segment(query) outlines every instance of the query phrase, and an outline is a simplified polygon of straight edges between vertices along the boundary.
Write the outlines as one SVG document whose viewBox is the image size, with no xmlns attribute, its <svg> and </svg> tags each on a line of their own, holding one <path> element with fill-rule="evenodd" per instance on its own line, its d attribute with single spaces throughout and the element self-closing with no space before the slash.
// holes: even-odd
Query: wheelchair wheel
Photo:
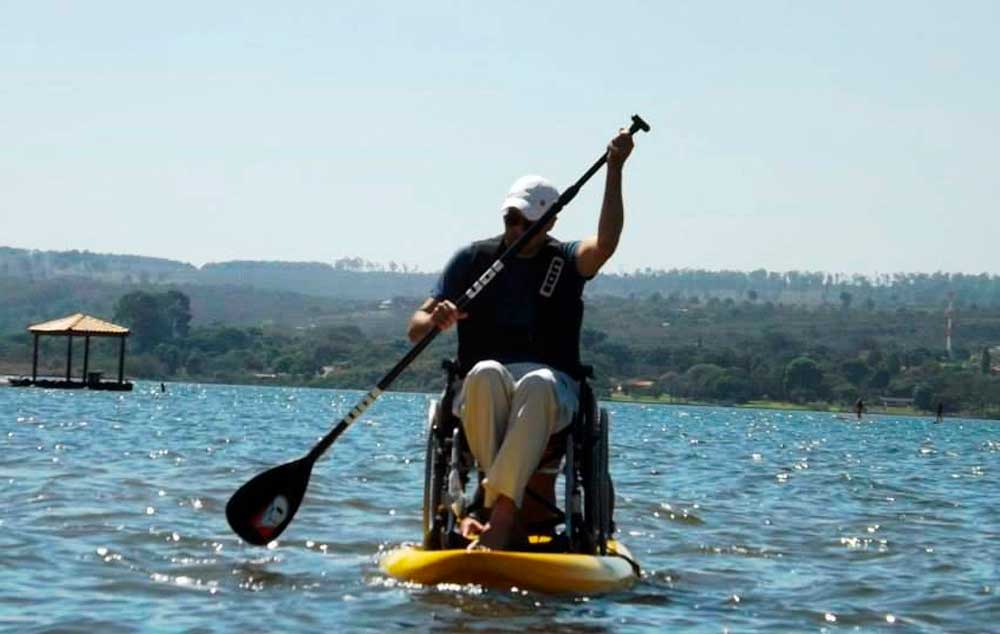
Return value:
<svg viewBox="0 0 1000 634">
<path fill-rule="evenodd" d="M 442 519 L 441 514 L 446 465 L 445 450 L 440 441 L 439 427 L 441 420 L 441 402 L 435 399 L 431 401 L 428 413 L 428 420 L 425 455 L 422 528 L 423 528 L 423 547 L 428 550 L 436 550 L 441 548 L 441 533 Z"/>
<path fill-rule="evenodd" d="M 612 497 L 608 463 L 609 423 L 609 414 L 590 394 L 587 406 L 588 417 L 583 420 L 583 428 L 581 432 L 583 444 L 581 471 L 581 481 L 583 492 L 582 538 L 579 545 L 588 552 L 603 555 L 607 554 L 607 541 L 611 535 L 611 513 Z"/>
<path fill-rule="evenodd" d="M 596 545 L 592 519 L 595 512 L 595 501 L 589 482 L 589 475 L 593 466 L 591 432 L 595 413 L 593 393 L 585 381 L 581 386 L 579 406 L 568 437 L 564 459 L 564 509 L 565 513 L 564 534 L 568 539 L 569 551 L 582 554 L 594 554 Z"/>
<path fill-rule="evenodd" d="M 563 504 L 564 514 L 564 535 L 568 538 L 569 552 L 587 552 L 585 546 L 581 544 L 583 532 L 582 505 L 580 499 L 581 493 L 578 486 L 576 448 L 577 441 L 576 434 L 572 433 L 567 436 L 564 458 L 564 500 Z"/>
<path fill-rule="evenodd" d="M 599 407 L 599 431 L 597 437 L 598 442 L 597 453 L 597 469 L 594 475 L 594 484 L 597 494 L 596 539 L 598 550 L 601 555 L 607 555 L 607 541 L 611 535 L 610 521 L 612 500 L 608 453 L 609 449 L 609 416 L 607 410 Z"/>
</svg>

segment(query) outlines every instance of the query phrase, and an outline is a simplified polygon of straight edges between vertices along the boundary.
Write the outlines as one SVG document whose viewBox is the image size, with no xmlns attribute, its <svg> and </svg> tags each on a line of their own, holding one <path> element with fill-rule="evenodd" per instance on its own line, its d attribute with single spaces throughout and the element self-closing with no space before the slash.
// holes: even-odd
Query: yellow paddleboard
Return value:
<svg viewBox="0 0 1000 634">
<path fill-rule="evenodd" d="M 546 593 L 601 593 L 625 588 L 637 580 L 638 571 L 630 552 L 621 544 L 615 541 L 608 541 L 608 556 L 508 551 L 467 551 L 463 549 L 428 551 L 416 546 L 404 546 L 389 552 L 381 559 L 380 566 L 384 572 L 400 580 L 432 585 L 441 583 L 476 584 L 501 589 L 517 588 Z"/>
</svg>

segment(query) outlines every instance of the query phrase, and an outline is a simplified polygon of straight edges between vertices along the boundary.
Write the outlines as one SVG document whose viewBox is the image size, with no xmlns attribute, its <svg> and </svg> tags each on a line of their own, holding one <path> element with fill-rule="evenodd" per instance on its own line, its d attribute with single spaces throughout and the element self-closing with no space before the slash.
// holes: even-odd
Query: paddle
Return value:
<svg viewBox="0 0 1000 634">
<path fill-rule="evenodd" d="M 226 515 L 231 528 L 246 542 L 256 545 L 265 545 L 279 536 L 289 524 L 300 506 L 315 462 L 336 440 L 395 380 L 422 351 L 430 344 L 440 331 L 434 327 L 415 345 L 307 455 L 264 472 L 253 478 L 236 491 L 227 504 Z M 455 306 L 461 310 L 503 269 L 505 264 L 567 204 L 575 197 L 579 190 L 606 162 L 606 151 L 584 174 L 578 181 L 564 191 L 546 213 L 529 227 L 480 277 L 465 293 Z M 628 134 L 633 135 L 640 130 L 648 132 L 651 128 L 637 115 L 633 115 Z"/>
</svg>

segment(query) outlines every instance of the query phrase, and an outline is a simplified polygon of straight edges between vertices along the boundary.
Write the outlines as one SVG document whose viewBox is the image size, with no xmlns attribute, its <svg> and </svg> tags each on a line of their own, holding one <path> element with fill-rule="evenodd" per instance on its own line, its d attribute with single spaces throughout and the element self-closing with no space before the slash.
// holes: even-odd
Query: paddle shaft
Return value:
<svg viewBox="0 0 1000 634">
<path fill-rule="evenodd" d="M 264 545 L 277 538 L 288 526 L 302 502 L 314 463 L 346 429 L 353 424 L 431 342 L 440 330 L 432 327 L 408 352 L 348 414 L 303 457 L 260 473 L 237 490 L 226 505 L 226 518 L 233 530 L 247 542 L 256 545 Z M 559 212 L 606 161 L 606 152 L 587 171 L 582 177 L 562 194 L 547 212 L 527 229 L 476 281 L 456 303 L 460 310 L 476 297 L 504 267 L 507 262 Z M 649 126 L 636 114 L 628 134 L 633 135 L 640 130 L 649 131 Z"/>
</svg>

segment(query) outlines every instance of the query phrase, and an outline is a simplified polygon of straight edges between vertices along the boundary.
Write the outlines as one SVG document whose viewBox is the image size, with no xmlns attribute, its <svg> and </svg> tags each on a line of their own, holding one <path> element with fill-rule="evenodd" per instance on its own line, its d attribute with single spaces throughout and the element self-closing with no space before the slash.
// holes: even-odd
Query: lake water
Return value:
<svg viewBox="0 0 1000 634">
<path fill-rule="evenodd" d="M 317 463 L 304 505 L 275 548 L 248 547 L 229 531 L 223 509 L 232 491 L 258 472 L 304 454 L 359 398 L 362 392 L 173 384 L 161 395 L 158 384 L 140 383 L 132 394 L 0 388 L 0 630 L 12 632 L 339 632 L 344 631 L 695 632 L 998 632 L 1000 623 L 1000 422 L 875 416 L 860 423 L 823 413 L 612 404 L 612 470 L 617 492 L 616 520 L 621 538 L 644 566 L 644 578 L 629 591 L 593 597 L 409 586 L 386 580 L 377 567 L 378 552 L 420 536 L 425 414 L 430 394 L 386 394 Z"/>
</svg>

